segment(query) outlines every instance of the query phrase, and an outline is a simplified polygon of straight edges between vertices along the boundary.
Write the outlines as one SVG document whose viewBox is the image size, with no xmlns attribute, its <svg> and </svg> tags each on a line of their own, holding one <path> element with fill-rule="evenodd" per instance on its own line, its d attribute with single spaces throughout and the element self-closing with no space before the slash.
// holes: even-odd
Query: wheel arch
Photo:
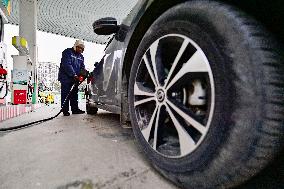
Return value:
<svg viewBox="0 0 284 189">
<path fill-rule="evenodd" d="M 186 1 L 187 0 L 173 0 L 167 1 L 161 0 L 157 0 L 153 2 L 140 19 L 136 26 L 134 31 L 133 32 L 128 44 L 126 53 L 125 54 L 123 66 L 123 75 L 125 75 L 127 80 L 129 77 L 133 58 L 134 58 L 136 50 L 141 40 L 148 29 L 153 22 L 165 11 L 173 6 Z"/>
<path fill-rule="evenodd" d="M 282 0 L 274 0 L 273 3 L 263 0 L 253 0 L 250 4 L 245 0 L 221 0 L 218 2 L 222 2 L 236 7 L 256 18 L 260 22 L 266 26 L 269 30 L 283 42 L 284 40 L 284 27 L 279 27 L 284 19 L 284 5 Z M 138 47 L 139 43 L 143 37 L 143 35 L 154 21 L 164 12 L 168 9 L 175 5 L 192 0 L 170 0 L 165 2 L 164 0 L 155 0 L 150 6 L 140 19 L 129 41 L 127 49 L 124 60 L 123 69 L 123 74 L 125 74 L 127 80 L 129 77 L 130 71 L 133 59 L 135 55 L 135 51 Z M 257 10 L 255 7 L 256 3 L 258 6 Z M 270 17 L 267 16 L 268 10 Z"/>
<path fill-rule="evenodd" d="M 139 45 L 141 40 L 148 29 L 155 20 L 165 11 L 173 6 L 186 1 L 187 0 L 171 0 L 167 1 L 161 0 L 157 0 L 152 3 L 149 6 L 142 16 L 139 20 L 130 38 L 128 43 L 123 61 L 122 74 L 122 84 L 121 91 L 122 89 L 121 111 L 122 109 L 121 116 L 121 121 L 123 125 L 125 121 L 130 121 L 129 115 L 129 111 L 127 103 L 123 103 L 128 101 L 128 87 L 131 68 L 132 64 L 132 60 L 133 60 L 137 49 Z"/>
</svg>

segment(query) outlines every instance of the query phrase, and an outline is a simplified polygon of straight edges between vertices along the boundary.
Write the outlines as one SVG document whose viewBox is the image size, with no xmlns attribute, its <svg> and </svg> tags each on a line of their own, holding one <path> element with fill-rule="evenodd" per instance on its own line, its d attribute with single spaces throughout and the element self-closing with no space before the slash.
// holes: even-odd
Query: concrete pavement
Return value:
<svg viewBox="0 0 284 189">
<path fill-rule="evenodd" d="M 0 189 L 6 189 L 74 189 L 177 189 L 175 186 L 162 177 L 155 171 L 144 157 L 135 140 L 131 129 L 124 129 L 119 126 L 119 116 L 105 111 L 99 110 L 98 115 L 91 116 L 86 114 L 80 115 L 72 115 L 68 117 L 59 116 L 53 120 L 25 129 L 9 133 L 0 133 Z M 240 189 L 253 189 L 257 188 L 266 189 L 280 189 L 284 188 L 284 151 L 276 161 L 253 179 L 237 188 Z M 10 127 L 53 116 L 59 111 L 59 105 L 53 105 L 40 108 L 32 112 L 0 123 L 0 127 Z M 80 104 L 82 109 L 84 109 L 84 104 Z"/>
<path fill-rule="evenodd" d="M 99 111 L 98 115 L 92 116 L 86 114 L 82 115 L 72 115 L 69 117 L 64 117 L 60 115 L 55 119 L 36 126 L 5 134 L 0 135 L 0 189 L 21 189 L 25 188 L 30 189 L 37 188 L 50 189 L 71 189 L 112 188 L 141 189 L 145 188 L 166 189 L 173 189 L 177 188 L 162 177 L 150 166 L 141 153 L 134 139 L 131 129 L 122 129 L 119 125 L 119 116 L 103 111 Z M 39 119 L 49 117 L 54 115 L 59 111 L 59 107 L 55 105 L 38 109 L 31 113 L 0 123 L 6 127 L 25 123 Z"/>
</svg>

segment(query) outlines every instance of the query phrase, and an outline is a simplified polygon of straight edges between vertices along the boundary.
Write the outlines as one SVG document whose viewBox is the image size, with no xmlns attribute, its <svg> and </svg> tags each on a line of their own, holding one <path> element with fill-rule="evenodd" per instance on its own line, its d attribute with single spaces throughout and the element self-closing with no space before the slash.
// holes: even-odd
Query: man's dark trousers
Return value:
<svg viewBox="0 0 284 189">
<path fill-rule="evenodd" d="M 79 86 L 75 85 L 71 93 L 70 94 L 69 99 L 67 99 L 63 107 L 62 106 L 64 102 L 64 101 L 71 89 L 74 83 L 72 82 L 61 82 L 61 105 L 63 112 L 68 112 L 69 110 L 69 102 L 70 100 L 71 110 L 72 111 L 77 111 L 79 109 L 78 106 L 78 87 Z"/>
</svg>

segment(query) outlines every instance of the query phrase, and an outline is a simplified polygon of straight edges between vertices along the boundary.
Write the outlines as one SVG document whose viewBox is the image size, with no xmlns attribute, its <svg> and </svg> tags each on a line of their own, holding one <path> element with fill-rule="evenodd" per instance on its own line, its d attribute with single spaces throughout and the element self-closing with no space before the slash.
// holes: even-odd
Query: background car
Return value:
<svg viewBox="0 0 284 189">
<path fill-rule="evenodd" d="M 104 56 L 94 69 L 93 76 L 88 85 L 86 109 L 88 114 L 96 114 L 99 108 L 120 114 L 122 126 L 129 126 L 129 119 L 136 138 L 148 159 L 158 171 L 178 185 L 184 188 L 229 188 L 237 186 L 255 175 L 277 156 L 283 145 L 284 96 L 283 47 L 284 30 L 283 26 L 284 12 L 284 3 L 279 0 L 272 1 L 256 0 L 247 1 L 241 0 L 206 1 L 141 0 L 133 9 L 121 24 L 117 25 L 116 19 L 109 17 L 100 19 L 94 22 L 94 32 L 100 35 L 113 35 L 106 48 Z"/>
</svg>

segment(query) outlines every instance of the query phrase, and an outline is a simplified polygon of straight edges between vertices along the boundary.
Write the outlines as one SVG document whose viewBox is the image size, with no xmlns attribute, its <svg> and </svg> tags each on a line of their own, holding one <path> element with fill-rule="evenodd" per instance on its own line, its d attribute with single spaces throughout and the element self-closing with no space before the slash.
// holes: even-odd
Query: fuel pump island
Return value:
<svg viewBox="0 0 284 189">
<path fill-rule="evenodd" d="M 12 6 L 12 0 L 2 0 L 0 3 L 0 122 L 12 118 L 31 111 L 42 106 L 42 104 L 37 103 L 37 71 L 36 67 L 37 63 L 37 45 L 36 41 L 37 19 L 37 1 L 13 1 L 14 3 Z M 19 26 L 19 36 L 12 37 L 12 44 L 18 51 L 20 55 L 12 55 L 13 62 L 7 62 L 7 47 L 4 43 L 4 25 L 13 23 L 13 13 L 18 15 L 18 18 L 15 24 Z M 8 69 L 9 65 L 11 68 L 13 63 L 13 69 Z M 0 127 L 4 125 L 1 122 Z"/>
<path fill-rule="evenodd" d="M 33 64 L 29 56 L 29 50 L 27 41 L 25 38 L 18 36 L 14 36 L 12 39 L 12 45 L 19 51 L 20 55 L 13 55 L 13 68 L 12 72 L 11 93 L 11 103 L 14 104 L 26 104 L 35 103 L 35 94 L 33 97 L 34 87 L 32 84 L 32 77 L 36 78 L 36 74 L 32 72 L 32 64 Z"/>
</svg>

